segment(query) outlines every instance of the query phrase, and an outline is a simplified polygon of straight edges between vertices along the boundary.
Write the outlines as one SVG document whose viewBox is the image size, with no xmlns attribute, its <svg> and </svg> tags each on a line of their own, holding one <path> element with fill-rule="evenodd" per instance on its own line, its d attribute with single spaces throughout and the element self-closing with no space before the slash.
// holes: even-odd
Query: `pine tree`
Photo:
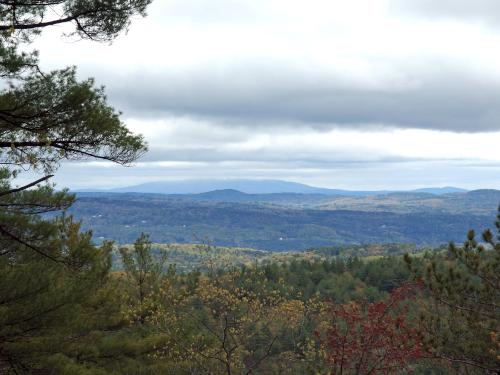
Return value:
<svg viewBox="0 0 500 375">
<path fill-rule="evenodd" d="M 497 237 L 488 229 L 482 234 L 483 243 L 476 242 L 474 231 L 470 231 L 463 246 L 450 245 L 446 254 L 435 254 L 425 259 L 422 267 L 414 260 L 407 256 L 406 258 L 415 276 L 422 279 L 426 287 L 428 294 L 421 307 L 421 319 L 426 337 L 425 343 L 434 357 L 465 373 L 487 373 L 496 374 L 500 372 L 500 342 L 499 338 L 500 326 L 500 208 L 496 224 L 497 230 Z"/>
<path fill-rule="evenodd" d="M 155 255 L 152 250 L 152 244 L 148 236 L 142 233 L 140 237 L 136 240 L 132 249 L 124 247 L 120 248 L 120 253 L 126 280 L 125 287 L 128 292 L 128 297 L 130 305 L 134 307 L 134 319 L 143 324 L 151 313 L 150 309 L 154 299 L 154 294 L 159 291 L 163 278 L 166 273 L 166 253 L 160 250 Z"/>
<path fill-rule="evenodd" d="M 101 41 L 110 41 L 128 26 L 130 16 L 143 15 L 150 0 L 32 0 L 0 1 L 0 78 L 2 82 L 0 93 L 0 276 L 0 373 L 99 373 L 112 373 L 115 364 L 142 351 L 129 342 L 117 339 L 125 322 L 120 310 L 122 301 L 114 286 L 114 276 L 109 273 L 111 244 L 106 243 L 97 248 L 92 242 L 90 233 L 80 233 L 80 226 L 69 217 L 43 218 L 40 214 L 67 209 L 75 199 L 65 191 L 55 192 L 47 183 L 62 161 L 95 158 L 125 164 L 132 162 L 147 149 L 142 137 L 132 134 L 121 121 L 117 112 L 107 104 L 103 89 L 95 86 L 93 79 L 78 82 L 74 67 L 43 73 L 38 65 L 38 51 L 20 52 L 46 27 L 66 23 L 74 25 L 73 37 Z M 40 174 L 38 179 L 19 187 L 14 186 L 16 177 L 26 170 Z"/>
</svg>

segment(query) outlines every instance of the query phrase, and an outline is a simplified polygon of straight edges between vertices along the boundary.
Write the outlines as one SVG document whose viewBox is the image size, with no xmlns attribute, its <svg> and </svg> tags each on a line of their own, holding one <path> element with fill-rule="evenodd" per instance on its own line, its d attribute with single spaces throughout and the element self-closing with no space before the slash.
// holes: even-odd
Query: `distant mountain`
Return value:
<svg viewBox="0 0 500 375">
<path fill-rule="evenodd" d="M 343 195 L 357 195 L 380 194 L 385 192 L 352 191 L 337 189 L 331 189 L 314 187 L 300 183 L 278 180 L 260 180 L 238 179 L 229 179 L 227 180 L 194 180 L 172 181 L 162 181 L 146 183 L 138 185 L 120 188 L 111 189 L 110 192 L 126 192 L 149 193 L 174 194 L 196 194 L 220 190 L 236 190 L 243 193 L 252 194 L 289 193 L 312 194 Z"/>
<path fill-rule="evenodd" d="M 363 191 L 336 189 L 320 188 L 294 182 L 278 180 L 263 180 L 235 179 L 219 180 L 213 179 L 211 180 L 193 180 L 171 181 L 162 181 L 152 182 L 131 186 L 106 190 L 92 190 L 86 189 L 87 192 L 92 191 L 128 193 L 182 194 L 198 194 L 216 191 L 226 191 L 231 190 L 249 194 L 267 194 L 284 193 L 307 194 L 318 194 L 332 196 L 349 196 L 353 197 L 360 196 L 377 196 L 391 193 L 392 191 L 385 190 L 375 191 Z M 438 195 L 450 193 L 463 192 L 467 190 L 451 187 L 443 187 L 441 188 L 426 188 L 415 190 L 413 192 L 424 193 L 429 193 Z M 225 195 L 230 194 L 226 192 Z"/>
</svg>

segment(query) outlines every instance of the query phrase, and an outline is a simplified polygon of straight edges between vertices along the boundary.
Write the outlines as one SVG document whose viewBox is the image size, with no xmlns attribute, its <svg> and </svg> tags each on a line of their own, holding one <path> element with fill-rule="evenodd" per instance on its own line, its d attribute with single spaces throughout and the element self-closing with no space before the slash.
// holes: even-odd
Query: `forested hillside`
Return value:
<svg viewBox="0 0 500 375">
<path fill-rule="evenodd" d="M 290 208 L 285 205 L 271 205 L 261 202 L 256 203 L 193 199 L 189 196 L 171 196 L 140 194 L 81 194 L 68 212 L 83 221 L 84 228 L 92 229 L 96 238 L 113 240 L 123 243 L 130 243 L 142 232 L 148 232 L 154 242 L 167 243 L 192 243 L 207 241 L 220 246 L 231 246 L 270 250 L 301 250 L 313 247 L 341 244 L 380 243 L 414 243 L 420 245 L 437 245 L 459 240 L 467 230 L 492 226 L 493 209 L 483 209 L 487 200 L 493 208 L 498 203 L 491 203 L 498 195 L 498 191 L 492 191 L 491 197 L 484 198 L 483 194 L 473 192 L 459 198 L 451 197 L 453 213 L 436 210 L 432 206 L 425 211 L 425 206 L 415 212 L 390 212 L 377 209 L 370 211 L 368 204 L 363 211 L 299 208 Z M 294 195 L 292 199 L 300 199 L 300 195 Z M 474 207 L 465 213 L 467 207 Z M 406 207 L 401 202 L 398 207 Z"/>
<path fill-rule="evenodd" d="M 500 199 L 500 190 L 487 189 L 443 194 L 434 194 L 423 192 L 400 192 L 372 194 L 346 195 L 339 194 L 335 195 L 330 195 L 315 193 L 291 193 L 249 194 L 233 189 L 225 189 L 204 192 L 197 194 L 166 194 L 83 192 L 78 192 L 77 195 L 82 198 L 100 198 L 141 200 L 154 199 L 158 201 L 181 202 L 200 202 L 249 203 L 275 207 L 287 208 L 327 210 L 352 210 L 374 212 L 419 213 L 423 212 L 444 213 L 456 214 L 461 213 L 492 215 L 495 211 L 493 208 Z"/>
<path fill-rule="evenodd" d="M 389 244 L 343 245 L 315 248 L 304 251 L 286 251 L 280 252 L 241 248 L 215 246 L 209 243 L 193 244 L 185 244 L 171 243 L 167 244 L 151 243 L 151 255 L 157 259 L 164 257 L 165 265 L 174 267 L 178 273 L 184 273 L 198 270 L 207 273 L 211 268 L 221 269 L 244 266 L 252 267 L 273 264 L 287 264 L 291 262 L 320 262 L 337 257 L 344 259 L 353 258 L 359 258 L 367 261 L 387 256 L 400 256 L 407 254 L 421 255 L 426 252 L 442 252 L 446 248 L 430 248 L 424 249 L 418 248 L 414 245 L 397 243 Z M 123 271 L 123 264 L 116 247 L 113 252 L 113 269 L 117 271 Z M 131 249 L 133 245 L 129 244 L 122 246 L 127 249 Z"/>
</svg>

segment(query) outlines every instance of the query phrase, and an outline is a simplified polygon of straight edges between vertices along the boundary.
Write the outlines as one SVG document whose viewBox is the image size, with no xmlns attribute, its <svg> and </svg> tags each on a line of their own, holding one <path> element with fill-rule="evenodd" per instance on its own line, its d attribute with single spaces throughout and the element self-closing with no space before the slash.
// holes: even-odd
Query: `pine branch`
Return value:
<svg viewBox="0 0 500 375">
<path fill-rule="evenodd" d="M 3 196 L 8 195 L 22 191 L 23 191 L 40 183 L 49 179 L 55 175 L 47 175 L 35 181 L 21 187 L 13 189 L 6 191 L 0 192 L 0 197 Z"/>
</svg>

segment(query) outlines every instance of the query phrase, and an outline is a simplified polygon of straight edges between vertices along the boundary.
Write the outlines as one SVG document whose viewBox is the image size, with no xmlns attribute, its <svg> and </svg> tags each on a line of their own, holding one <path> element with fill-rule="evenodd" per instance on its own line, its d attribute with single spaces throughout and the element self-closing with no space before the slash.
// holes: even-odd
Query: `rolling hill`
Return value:
<svg viewBox="0 0 500 375">
<path fill-rule="evenodd" d="M 439 245 L 451 241 L 462 241 L 468 229 L 482 230 L 493 225 L 496 206 L 500 200 L 500 190 L 486 190 L 437 196 L 426 193 L 398 193 L 372 197 L 343 197 L 340 201 L 345 208 L 331 207 L 331 197 L 323 195 L 280 194 L 254 195 L 225 190 L 193 195 L 129 194 L 107 193 L 81 193 L 70 212 L 83 221 L 84 227 L 93 230 L 96 237 L 102 239 L 112 239 L 122 243 L 130 243 L 142 232 L 150 233 L 153 242 L 170 243 L 192 243 L 208 241 L 216 245 L 244 247 L 269 250 L 302 250 L 312 247 L 342 244 L 382 243 L 414 243 L 420 245 Z"/>
</svg>

